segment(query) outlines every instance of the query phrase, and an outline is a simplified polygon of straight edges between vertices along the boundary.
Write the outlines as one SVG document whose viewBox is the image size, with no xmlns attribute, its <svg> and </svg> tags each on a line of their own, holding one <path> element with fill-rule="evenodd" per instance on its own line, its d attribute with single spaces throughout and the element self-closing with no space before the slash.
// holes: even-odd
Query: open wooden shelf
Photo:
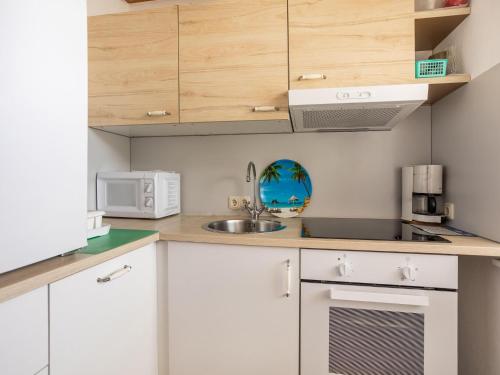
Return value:
<svg viewBox="0 0 500 375">
<path fill-rule="evenodd" d="M 469 74 L 452 74 L 445 77 L 429 78 L 415 79 L 415 83 L 429 83 L 429 98 L 426 104 L 433 104 L 465 84 L 470 82 L 471 78 Z"/>
<path fill-rule="evenodd" d="M 432 10 L 415 12 L 415 45 L 416 51 L 432 50 L 447 36 L 467 17 L 471 14 L 471 7 L 454 7 L 452 8 L 443 8 Z"/>
</svg>

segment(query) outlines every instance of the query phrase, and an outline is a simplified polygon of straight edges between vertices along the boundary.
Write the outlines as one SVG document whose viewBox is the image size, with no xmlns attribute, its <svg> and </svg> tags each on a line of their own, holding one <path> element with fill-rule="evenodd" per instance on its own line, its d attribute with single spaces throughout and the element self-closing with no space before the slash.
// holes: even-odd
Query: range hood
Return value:
<svg viewBox="0 0 500 375">
<path fill-rule="evenodd" d="M 329 132 L 352 131 L 373 131 L 390 130 L 399 122 L 407 117 L 428 99 L 428 84 L 406 84 L 400 85 L 310 89 L 289 90 L 289 107 L 292 124 L 295 132 Z"/>
</svg>

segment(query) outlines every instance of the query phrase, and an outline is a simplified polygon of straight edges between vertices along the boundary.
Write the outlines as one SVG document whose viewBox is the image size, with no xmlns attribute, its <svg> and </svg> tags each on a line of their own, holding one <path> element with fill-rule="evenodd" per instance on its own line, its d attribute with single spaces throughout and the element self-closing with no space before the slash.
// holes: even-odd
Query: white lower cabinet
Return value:
<svg viewBox="0 0 500 375">
<path fill-rule="evenodd" d="M 45 286 L 0 304 L 0 375 L 34 375 L 48 365 L 48 326 L 49 322 L 48 313 L 48 288 Z"/>
<path fill-rule="evenodd" d="M 169 375 L 298 375 L 299 347 L 299 249 L 254 247 L 168 242 Z M 287 289 L 291 294 L 286 297 Z"/>
<path fill-rule="evenodd" d="M 49 375 L 49 369 L 50 368 L 46 367 L 45 368 L 35 374 L 36 375 Z"/>
<path fill-rule="evenodd" d="M 157 375 L 157 307 L 156 250 L 155 243 L 147 246 L 61 280 L 50 285 L 50 375 Z"/>
</svg>

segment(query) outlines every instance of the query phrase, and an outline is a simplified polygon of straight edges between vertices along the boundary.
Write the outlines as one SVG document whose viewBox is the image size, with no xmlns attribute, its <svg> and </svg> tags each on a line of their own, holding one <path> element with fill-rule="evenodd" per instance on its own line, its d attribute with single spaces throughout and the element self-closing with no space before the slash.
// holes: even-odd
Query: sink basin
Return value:
<svg viewBox="0 0 500 375">
<path fill-rule="evenodd" d="M 204 229 L 210 231 L 222 233 L 244 234 L 247 233 L 261 233 L 277 231 L 281 230 L 286 227 L 280 223 L 281 222 L 270 220 L 233 219 L 229 220 L 224 220 L 211 222 L 202 226 Z"/>
</svg>

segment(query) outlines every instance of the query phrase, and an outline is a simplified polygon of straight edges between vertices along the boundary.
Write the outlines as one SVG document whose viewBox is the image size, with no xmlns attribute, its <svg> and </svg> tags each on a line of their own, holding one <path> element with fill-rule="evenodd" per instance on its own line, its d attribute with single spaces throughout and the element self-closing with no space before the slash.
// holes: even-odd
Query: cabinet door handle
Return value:
<svg viewBox="0 0 500 375">
<path fill-rule="evenodd" d="M 255 106 L 257 107 L 253 107 L 252 111 L 255 112 L 277 112 L 280 110 L 279 107 L 273 106 Z"/>
<path fill-rule="evenodd" d="M 287 284 L 287 288 L 285 293 L 284 296 L 288 298 L 291 296 L 291 291 L 292 273 L 291 263 L 290 259 L 288 259 L 285 264 L 286 264 L 286 270 Z"/>
<path fill-rule="evenodd" d="M 316 73 L 312 73 L 310 74 L 306 74 L 299 76 L 298 80 L 300 81 L 305 80 L 323 80 L 327 79 L 327 76 L 324 74 Z"/>
<path fill-rule="evenodd" d="M 169 116 L 172 114 L 167 111 L 149 111 L 148 113 L 147 111 L 147 116 L 152 117 L 160 117 Z"/>
<path fill-rule="evenodd" d="M 131 271 L 132 267 L 128 265 L 124 265 L 123 267 L 111 273 L 106 276 L 101 278 L 102 277 L 97 278 L 97 282 L 100 283 L 106 283 L 125 275 L 127 273 Z"/>
</svg>

